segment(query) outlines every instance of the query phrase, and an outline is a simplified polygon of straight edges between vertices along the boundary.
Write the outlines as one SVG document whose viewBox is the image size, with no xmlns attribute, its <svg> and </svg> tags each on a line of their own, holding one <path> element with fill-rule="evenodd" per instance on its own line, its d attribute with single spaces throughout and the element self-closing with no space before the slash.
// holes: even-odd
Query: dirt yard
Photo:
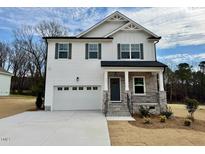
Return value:
<svg viewBox="0 0 205 154">
<path fill-rule="evenodd" d="M 198 110 L 196 111 L 195 115 L 195 119 L 196 119 L 191 127 L 187 127 L 183 126 L 184 118 L 188 115 L 184 105 L 172 104 L 171 106 L 174 113 L 174 118 L 170 119 L 165 123 L 159 123 L 159 117 L 151 117 L 152 124 L 147 125 L 143 124 L 143 119 L 139 118 L 140 117 L 135 117 L 136 121 L 108 121 L 108 124 L 111 141 L 111 145 L 118 146 L 124 145 L 125 146 L 129 145 L 132 146 L 136 145 L 141 146 L 145 145 L 154 146 L 161 146 L 165 145 L 170 146 L 178 146 L 182 145 L 186 146 L 193 145 L 205 145 L 205 107 L 200 106 Z"/>
<path fill-rule="evenodd" d="M 17 96 L 13 95 L 15 96 L 6 96 L 4 97 L 0 96 L 0 118 L 2 118 L 13 115 L 30 110 L 35 110 L 35 98 L 30 96 Z"/>
</svg>

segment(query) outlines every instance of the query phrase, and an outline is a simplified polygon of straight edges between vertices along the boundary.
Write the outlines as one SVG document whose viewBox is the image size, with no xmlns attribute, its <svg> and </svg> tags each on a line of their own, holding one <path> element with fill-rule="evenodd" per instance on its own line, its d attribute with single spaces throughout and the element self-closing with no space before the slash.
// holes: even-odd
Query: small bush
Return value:
<svg viewBox="0 0 205 154">
<path fill-rule="evenodd" d="M 171 107 L 166 106 L 166 110 L 161 112 L 161 115 L 167 116 L 166 117 L 168 120 L 173 114 Z"/>
<path fill-rule="evenodd" d="M 150 108 L 146 106 L 141 106 L 140 105 L 139 110 L 141 117 L 150 117 L 150 111 L 149 113 Z"/>
<path fill-rule="evenodd" d="M 191 126 L 192 122 L 192 120 L 186 118 L 184 122 L 184 125 L 187 126 Z"/>
<path fill-rule="evenodd" d="M 193 116 L 194 113 L 197 109 L 199 105 L 199 102 L 197 100 L 193 99 L 186 98 L 188 99 L 185 100 L 186 108 L 192 119 L 194 119 L 194 114 Z"/>
<path fill-rule="evenodd" d="M 42 109 L 43 102 L 42 98 L 42 94 L 40 93 L 38 93 L 38 95 L 36 99 L 36 108 L 38 109 Z"/>
<path fill-rule="evenodd" d="M 167 118 L 165 115 L 161 115 L 160 118 L 160 122 L 165 123 Z"/>
<path fill-rule="evenodd" d="M 151 119 L 147 117 L 144 117 L 143 119 L 143 123 L 146 124 L 151 124 Z"/>
</svg>

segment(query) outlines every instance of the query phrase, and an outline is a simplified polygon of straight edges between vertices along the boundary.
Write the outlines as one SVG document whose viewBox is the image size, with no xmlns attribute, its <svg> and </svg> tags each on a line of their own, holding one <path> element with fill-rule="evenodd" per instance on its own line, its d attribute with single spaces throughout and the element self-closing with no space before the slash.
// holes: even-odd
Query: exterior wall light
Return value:
<svg viewBox="0 0 205 154">
<path fill-rule="evenodd" d="M 76 81 L 78 82 L 79 81 L 79 77 L 76 77 Z"/>
</svg>

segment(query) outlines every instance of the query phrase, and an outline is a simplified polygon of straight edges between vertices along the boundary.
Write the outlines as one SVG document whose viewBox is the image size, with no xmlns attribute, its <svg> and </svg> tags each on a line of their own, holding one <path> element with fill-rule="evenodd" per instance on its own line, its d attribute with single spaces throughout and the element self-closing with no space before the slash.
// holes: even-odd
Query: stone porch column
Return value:
<svg viewBox="0 0 205 154">
<path fill-rule="evenodd" d="M 163 71 L 160 71 L 159 74 L 159 91 L 164 91 L 164 87 L 163 76 Z"/>
<path fill-rule="evenodd" d="M 104 91 L 108 91 L 108 71 L 104 71 Z"/>
<path fill-rule="evenodd" d="M 125 91 L 129 91 L 129 72 L 127 71 L 125 71 Z"/>
</svg>

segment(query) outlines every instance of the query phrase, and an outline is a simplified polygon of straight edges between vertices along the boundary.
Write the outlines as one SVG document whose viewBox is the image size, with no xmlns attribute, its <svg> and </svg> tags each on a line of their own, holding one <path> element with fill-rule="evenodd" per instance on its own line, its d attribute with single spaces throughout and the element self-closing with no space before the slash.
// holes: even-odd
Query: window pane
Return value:
<svg viewBox="0 0 205 154">
<path fill-rule="evenodd" d="M 144 85 L 144 81 L 143 78 L 135 78 L 134 80 L 134 84 L 137 85 Z"/>
<path fill-rule="evenodd" d="M 131 52 L 131 58 L 134 59 L 139 59 L 140 57 L 140 53 L 138 52 Z"/>
<path fill-rule="evenodd" d="M 138 94 L 143 94 L 144 92 L 144 87 L 142 86 L 135 86 L 135 93 Z"/>
<path fill-rule="evenodd" d="M 131 44 L 131 52 L 139 52 L 139 48 L 140 50 L 139 45 L 139 44 Z"/>
<path fill-rule="evenodd" d="M 90 59 L 94 58 L 93 59 L 96 58 L 97 58 L 97 52 L 89 52 L 89 58 L 92 58 Z"/>
<path fill-rule="evenodd" d="M 98 52 L 98 44 L 88 44 L 88 51 L 91 52 Z"/>
<path fill-rule="evenodd" d="M 69 90 L 69 87 L 64 87 L 64 90 Z"/>
<path fill-rule="evenodd" d="M 61 91 L 62 89 L 62 87 L 58 87 L 58 91 Z"/>
<path fill-rule="evenodd" d="M 59 58 L 68 58 L 68 52 L 59 52 Z"/>
<path fill-rule="evenodd" d="M 77 90 L 77 87 L 72 87 L 72 90 Z"/>
<path fill-rule="evenodd" d="M 99 88 L 97 87 L 93 87 L 93 90 L 97 90 Z"/>
<path fill-rule="evenodd" d="M 91 90 L 91 87 L 87 87 L 87 90 Z"/>
<path fill-rule="evenodd" d="M 79 87 L 79 90 L 83 90 L 83 87 Z"/>
<path fill-rule="evenodd" d="M 59 44 L 59 50 L 68 50 L 68 44 Z"/>
<path fill-rule="evenodd" d="M 129 44 L 121 44 L 121 51 L 124 52 L 122 51 L 126 52 L 129 52 L 130 48 Z"/>
<path fill-rule="evenodd" d="M 128 52 L 121 52 L 121 58 L 128 59 L 130 58 L 130 53 Z"/>
</svg>

